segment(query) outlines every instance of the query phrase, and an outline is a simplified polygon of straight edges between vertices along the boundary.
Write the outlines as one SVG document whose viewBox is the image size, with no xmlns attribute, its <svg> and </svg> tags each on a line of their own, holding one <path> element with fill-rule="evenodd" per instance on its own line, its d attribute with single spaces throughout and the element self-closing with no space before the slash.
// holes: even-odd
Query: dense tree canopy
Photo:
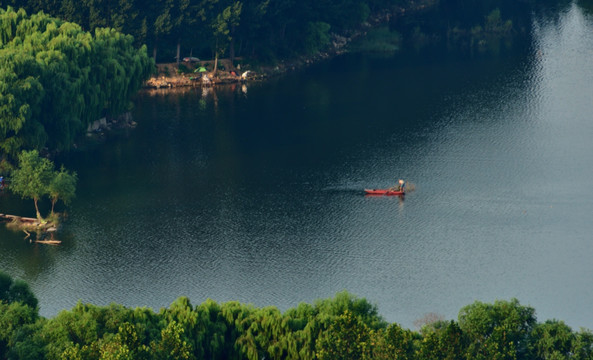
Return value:
<svg viewBox="0 0 593 360">
<path fill-rule="evenodd" d="M 466 359 L 593 359 L 593 333 L 584 329 L 576 332 L 561 321 L 553 320 L 537 324 L 534 309 L 520 304 L 517 300 L 497 301 L 493 304 L 477 302 L 461 309 L 458 321 L 438 321 L 426 324 L 418 331 L 407 330 L 396 324 L 388 324 L 378 315 L 376 306 L 345 292 L 337 294 L 335 298 L 317 301 L 313 304 L 301 304 L 282 313 L 274 307 L 259 308 L 234 302 L 219 304 L 211 300 L 194 307 L 186 297 L 179 298 L 168 307 L 156 313 L 146 308 L 131 309 L 115 304 L 103 307 L 79 303 L 72 310 L 62 312 L 49 320 L 38 316 L 37 301 L 25 283 L 0 272 L 0 359 L 304 359 Z"/>
<path fill-rule="evenodd" d="M 170 62 L 176 57 L 186 56 L 190 54 L 213 58 L 223 52 L 232 57 L 235 50 L 242 55 L 265 57 L 294 54 L 310 46 L 309 42 L 312 38 L 302 36 L 314 24 L 325 32 L 331 28 L 338 30 L 349 29 L 362 23 L 370 13 L 370 6 L 375 6 L 376 0 L 308 0 L 302 1 L 280 0 L 156 0 L 148 2 L 140 0 L 52 0 L 4 0 L 0 3 L 33 12 L 41 11 L 64 20 L 76 23 L 89 32 L 100 27 L 110 27 L 124 33 L 133 35 L 137 45 L 148 44 L 156 60 Z M 400 0 L 383 0 L 381 6 L 387 7 L 403 2 Z M 185 54 L 178 54 L 182 46 Z M 319 22 L 327 25 L 320 28 Z M 221 42 L 221 37 L 229 39 Z"/>
<path fill-rule="evenodd" d="M 435 40 L 473 46 L 487 42 L 489 35 L 507 36 L 528 31 L 530 15 L 535 7 L 547 3 L 556 3 L 567 0 L 487 0 L 483 1 L 465 0 L 300 0 L 151 0 L 0 0 L 2 7 L 7 5 L 33 12 L 42 11 L 63 20 L 79 24 L 84 30 L 93 32 L 97 28 L 108 27 L 133 36 L 137 47 L 146 43 L 154 59 L 159 62 L 173 62 L 187 56 L 195 56 L 211 59 L 225 55 L 229 57 L 242 56 L 255 60 L 271 62 L 293 56 L 317 52 L 329 44 L 332 34 L 346 35 L 368 20 L 370 14 L 391 13 L 391 29 L 403 34 L 407 43 L 421 44 Z M 420 10 L 426 14 L 420 17 L 400 16 L 403 12 L 396 9 Z"/>
<path fill-rule="evenodd" d="M 130 107 L 130 98 L 140 87 L 152 70 L 152 66 L 144 48 L 139 50 L 134 47 L 132 37 L 108 28 L 96 28 L 93 34 L 82 30 L 80 26 L 39 13 L 30 16 L 22 9 L 17 11 L 10 8 L 0 11 L 0 152 L 14 156 L 21 149 L 39 149 L 46 147 L 53 149 L 68 149 L 72 144 L 74 138 L 86 130 L 88 124 L 106 115 L 117 115 Z"/>
</svg>

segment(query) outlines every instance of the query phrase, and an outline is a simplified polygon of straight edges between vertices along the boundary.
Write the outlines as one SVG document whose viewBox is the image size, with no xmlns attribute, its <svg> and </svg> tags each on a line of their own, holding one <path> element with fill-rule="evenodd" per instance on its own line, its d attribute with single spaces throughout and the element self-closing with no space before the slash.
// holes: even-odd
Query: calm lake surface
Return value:
<svg viewBox="0 0 593 360">
<path fill-rule="evenodd" d="M 60 247 L 36 246 L 23 239 L 24 234 L 0 229 L 0 269 L 29 282 L 40 300 L 41 314 L 50 317 L 80 301 L 104 305 L 115 302 L 130 306 L 164 307 L 183 294 L 196 305 L 208 298 L 221 302 L 235 300 L 260 306 L 276 306 L 282 310 L 347 290 L 376 304 L 386 320 L 414 329 L 413 321 L 432 311 L 454 320 L 460 308 L 477 300 L 487 302 L 515 297 L 536 309 L 539 322 L 556 317 L 572 326 L 593 328 L 593 17 L 573 4 L 553 18 L 540 18 L 533 23 L 534 40 L 520 51 L 503 51 L 500 55 L 422 54 L 399 53 L 393 56 L 348 55 L 272 81 L 207 91 L 188 89 L 178 92 L 153 91 L 140 94 L 134 112 L 137 128 L 59 160 L 79 174 L 78 196 L 70 208 Z M 401 177 L 417 187 L 405 197 L 365 197 L 362 189 L 392 186 Z M 0 212 L 32 215 L 33 203 L 1 195 Z"/>
</svg>

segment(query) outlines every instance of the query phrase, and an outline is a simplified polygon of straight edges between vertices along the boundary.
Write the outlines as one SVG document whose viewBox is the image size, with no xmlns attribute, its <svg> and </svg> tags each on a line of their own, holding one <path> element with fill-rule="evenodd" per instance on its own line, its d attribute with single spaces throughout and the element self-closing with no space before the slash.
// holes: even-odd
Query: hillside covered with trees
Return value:
<svg viewBox="0 0 593 360">
<path fill-rule="evenodd" d="M 232 58 L 239 56 L 260 62 L 272 62 L 296 56 L 311 54 L 321 50 L 329 44 L 333 35 L 347 36 L 374 16 L 390 22 L 390 29 L 404 34 L 405 40 L 420 43 L 430 40 L 468 42 L 470 38 L 484 40 L 486 34 L 505 35 L 529 31 L 529 18 L 534 8 L 547 3 L 557 3 L 558 0 L 535 1 L 531 0 L 489 0 L 483 1 L 459 0 L 423 0 L 419 1 L 403 0 L 306 0 L 302 1 L 282 0 L 157 0 L 153 1 L 131 0 L 2 0 L 2 4 L 25 9 L 31 13 L 42 11 L 55 17 L 78 24 L 86 31 L 104 27 L 113 28 L 120 32 L 132 35 L 137 46 L 146 44 L 155 61 L 168 63 L 189 56 L 211 59 L 223 56 Z M 428 13 L 423 17 L 407 16 L 412 10 Z"/>
<path fill-rule="evenodd" d="M 59 18 L 79 24 L 87 31 L 102 27 L 109 27 L 133 36 L 137 45 L 146 44 L 158 62 L 172 62 L 179 48 L 182 57 L 190 55 L 213 58 L 216 52 L 232 57 L 236 55 L 269 59 L 317 50 L 326 40 L 330 28 L 334 31 L 352 29 L 364 21 L 372 10 L 387 7 L 400 2 L 400 0 L 310 0 L 297 2 L 290 0 L 162 0 L 148 1 L 134 0 L 50 1 L 28 0 L 7 0 L 6 4 L 33 12 L 43 11 Z"/>
</svg>

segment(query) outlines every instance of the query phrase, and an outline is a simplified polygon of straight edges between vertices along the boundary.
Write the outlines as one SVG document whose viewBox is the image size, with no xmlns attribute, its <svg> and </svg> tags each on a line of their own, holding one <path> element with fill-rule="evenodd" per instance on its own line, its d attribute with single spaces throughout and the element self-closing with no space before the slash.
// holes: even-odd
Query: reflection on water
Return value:
<svg viewBox="0 0 593 360">
<path fill-rule="evenodd" d="M 159 308 L 186 294 L 196 304 L 209 297 L 219 301 L 237 300 L 261 306 L 275 305 L 283 309 L 332 295 L 344 289 L 377 303 L 386 319 L 412 328 L 413 321 L 432 311 L 454 319 L 459 309 L 475 300 L 491 301 L 513 297 L 536 308 L 540 320 L 557 317 L 576 327 L 593 327 L 593 262 L 589 261 L 593 206 L 592 124 L 590 120 L 593 73 L 588 61 L 593 54 L 592 20 L 573 5 L 555 19 L 539 18 L 533 25 L 536 38 L 529 49 L 494 57 L 467 57 L 457 54 L 399 54 L 394 57 L 346 56 L 299 73 L 261 83 L 233 87 L 144 92 L 136 101 L 136 130 L 107 138 L 104 144 L 64 159 L 79 175 L 80 182 L 61 247 L 44 247 L 25 243 L 21 235 L 0 230 L 0 267 L 29 281 L 40 300 L 42 315 L 53 315 L 81 300 L 98 304 L 118 303 Z M 364 196 L 362 188 L 390 186 L 401 177 L 417 185 L 405 198 Z M 0 206 L 18 210 L 20 202 L 3 198 Z"/>
</svg>

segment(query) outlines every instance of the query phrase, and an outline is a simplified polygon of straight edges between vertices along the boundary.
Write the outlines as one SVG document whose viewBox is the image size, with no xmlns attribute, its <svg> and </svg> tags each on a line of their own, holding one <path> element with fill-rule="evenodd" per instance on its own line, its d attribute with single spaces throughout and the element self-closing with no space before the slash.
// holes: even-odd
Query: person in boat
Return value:
<svg viewBox="0 0 593 360">
<path fill-rule="evenodd" d="M 400 179 L 397 184 L 397 185 L 390 188 L 389 189 L 390 191 L 394 191 L 401 192 L 405 191 L 405 184 L 404 180 Z"/>
<path fill-rule="evenodd" d="M 391 187 L 387 190 L 395 192 L 404 191 L 405 183 L 404 181 L 400 179 L 396 185 L 392 187 Z"/>
</svg>

